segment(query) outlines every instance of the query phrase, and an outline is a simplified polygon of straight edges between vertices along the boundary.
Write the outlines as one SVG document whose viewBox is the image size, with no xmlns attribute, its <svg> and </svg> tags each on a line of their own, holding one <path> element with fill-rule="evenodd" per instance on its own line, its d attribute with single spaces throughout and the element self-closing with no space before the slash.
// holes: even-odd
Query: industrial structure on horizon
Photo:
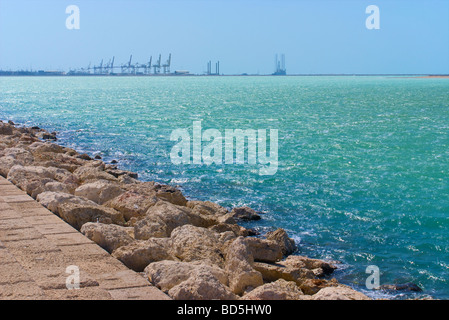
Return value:
<svg viewBox="0 0 449 320">
<path fill-rule="evenodd" d="M 161 64 L 162 55 L 160 53 L 158 59 L 153 65 L 153 57 L 151 56 L 148 62 L 143 64 L 136 62 L 134 64 L 132 60 L 133 56 L 131 55 L 128 62 L 119 66 L 114 65 L 115 57 L 109 60 L 108 63 L 104 64 L 104 60 L 101 60 L 100 64 L 96 66 L 91 67 L 90 63 L 87 68 L 83 68 L 76 70 L 70 70 L 66 75 L 161 75 L 159 74 L 167 75 L 171 74 L 170 68 L 171 64 L 171 53 L 169 56 L 165 64 Z M 119 72 L 115 71 L 119 68 Z"/>
<path fill-rule="evenodd" d="M 206 75 L 219 75 L 220 73 L 220 61 L 217 61 L 215 65 L 215 73 L 212 73 L 212 63 L 210 60 L 207 65 L 207 68 Z"/>
<path fill-rule="evenodd" d="M 275 60 L 275 72 L 271 75 L 286 75 L 285 60 L 285 54 L 281 54 L 281 60 L 278 60 L 278 56 L 276 53 Z"/>
<path fill-rule="evenodd" d="M 36 71 L 28 70 L 24 70 L 8 71 L 0 70 L 0 76 L 191 76 L 196 75 L 215 76 L 224 75 L 220 73 L 220 61 L 215 62 L 215 72 L 212 71 L 212 60 L 207 61 L 207 70 L 200 74 L 193 74 L 186 70 L 179 70 L 171 71 L 171 66 L 172 56 L 170 52 L 165 63 L 162 63 L 162 56 L 160 53 L 157 59 L 154 63 L 152 55 L 147 63 L 133 62 L 133 56 L 132 54 L 127 62 L 119 65 L 115 64 L 115 55 L 106 64 L 103 58 L 98 65 L 91 66 L 91 62 L 86 68 L 72 69 L 68 72 L 60 71 L 52 71 L 40 70 Z M 270 75 L 286 75 L 285 60 L 285 55 L 281 53 L 280 60 L 277 53 L 275 56 L 275 71 Z M 248 75 L 246 72 L 238 75 Z"/>
</svg>

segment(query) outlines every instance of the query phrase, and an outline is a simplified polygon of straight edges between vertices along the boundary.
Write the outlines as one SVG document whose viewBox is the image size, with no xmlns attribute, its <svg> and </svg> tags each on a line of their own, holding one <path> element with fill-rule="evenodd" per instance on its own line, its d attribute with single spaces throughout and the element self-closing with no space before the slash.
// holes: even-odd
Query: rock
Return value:
<svg viewBox="0 0 449 320">
<path fill-rule="evenodd" d="M 131 192 L 146 196 L 151 196 L 151 197 L 155 196 L 156 192 L 155 187 L 155 183 L 151 181 L 145 182 L 143 182 L 133 179 L 126 175 L 121 175 L 123 176 L 119 176 L 119 178 L 127 177 L 138 183 L 134 183 L 122 186 L 125 190 Z"/>
<path fill-rule="evenodd" d="M 84 163 L 75 157 L 69 156 L 65 153 L 60 153 L 56 154 L 50 153 L 34 153 L 36 165 L 47 167 L 54 167 L 64 169 L 72 173 L 84 164 Z"/>
<path fill-rule="evenodd" d="M 168 295 L 176 300 L 236 300 L 238 297 L 219 281 L 215 276 L 208 272 L 197 272 L 185 281 L 169 290 Z"/>
<path fill-rule="evenodd" d="M 91 222 L 99 222 L 109 224 L 111 223 L 120 225 L 124 225 L 125 223 L 123 216 L 121 213 L 113 209 L 102 206 L 86 199 L 86 203 L 80 204 L 78 203 L 66 202 L 58 206 L 59 216 L 75 228 L 79 230 L 84 223 Z"/>
<path fill-rule="evenodd" d="M 220 249 L 221 245 L 219 241 L 218 234 L 206 228 L 196 227 L 192 225 L 183 225 L 173 230 L 171 234 L 173 253 L 176 257 L 185 262 L 198 261 L 203 261 L 210 264 L 222 267 L 224 262 L 223 255 Z"/>
<path fill-rule="evenodd" d="M 210 226 L 216 220 L 210 221 L 197 214 L 192 213 L 190 208 L 182 206 L 175 205 L 171 203 L 164 201 L 158 201 L 154 206 L 150 207 L 146 213 L 146 216 L 157 217 L 165 223 L 167 232 L 167 236 L 170 236 L 171 232 L 176 228 L 183 225 L 190 224 L 195 226 L 206 227 Z"/>
<path fill-rule="evenodd" d="M 42 180 L 37 180 L 27 185 L 27 191 L 35 200 L 39 194 L 49 191 L 53 192 L 62 193 L 73 194 L 75 189 L 77 186 L 76 184 L 64 183 L 59 182 L 49 179 L 40 179 Z"/>
<path fill-rule="evenodd" d="M 26 187 L 33 182 L 39 182 L 43 179 L 50 179 L 56 181 L 62 182 L 67 179 L 72 175 L 69 171 L 62 169 L 50 167 L 32 166 L 25 166 L 15 165 L 9 170 L 7 178 L 11 182 L 23 190 L 30 194 L 33 191 Z"/>
<path fill-rule="evenodd" d="M 109 163 L 114 164 L 118 164 L 118 161 L 117 160 L 113 160 Z"/>
<path fill-rule="evenodd" d="M 89 155 L 84 153 L 85 154 L 81 154 L 75 156 L 78 158 L 84 160 L 89 161 L 93 160 Z"/>
<path fill-rule="evenodd" d="M 192 211 L 197 213 L 201 215 L 212 216 L 222 216 L 227 214 L 228 210 L 225 208 L 215 203 L 208 201 L 187 201 L 189 202 L 185 205 L 188 207 L 192 209 Z"/>
<path fill-rule="evenodd" d="M 137 219 L 130 224 L 134 229 L 135 238 L 139 240 L 146 240 L 150 238 L 162 238 L 170 236 L 167 231 L 167 227 L 164 221 L 162 221 L 159 217 L 155 216 L 147 216 L 141 219 Z"/>
<path fill-rule="evenodd" d="M 236 224 L 220 223 L 209 227 L 210 230 L 220 233 L 231 231 L 236 237 L 241 236 L 246 237 L 254 235 L 254 233 L 250 230 Z"/>
<path fill-rule="evenodd" d="M 133 234 L 133 228 L 118 226 L 119 225 L 96 223 L 88 222 L 82 226 L 80 231 L 88 238 L 96 243 L 110 253 L 111 253 L 118 248 L 129 244 L 135 241 L 131 235 Z"/>
<path fill-rule="evenodd" d="M 75 190 L 75 196 L 84 197 L 99 204 L 103 204 L 110 200 L 119 196 L 125 192 L 119 186 L 118 184 L 112 183 L 107 180 L 100 180 L 82 185 Z"/>
<path fill-rule="evenodd" d="M 85 182 L 101 180 L 106 180 L 116 182 L 118 181 L 117 178 L 110 174 L 102 170 L 101 166 L 97 167 L 89 166 L 83 166 L 74 171 L 74 174 L 78 177 L 81 182 Z"/>
<path fill-rule="evenodd" d="M 37 196 L 37 200 L 38 202 L 49 210 L 58 215 L 59 215 L 58 206 L 64 202 L 68 201 L 73 202 L 85 203 L 87 199 L 83 199 L 67 193 L 53 192 L 47 191 L 49 192 L 45 192 L 41 193 Z"/>
<path fill-rule="evenodd" d="M 108 224 L 112 223 L 120 225 L 124 225 L 125 223 L 123 216 L 121 213 L 113 209 L 98 205 L 94 202 L 87 199 L 68 194 L 52 192 L 43 192 L 37 196 L 37 200 L 51 211 L 60 216 L 61 218 L 74 227 L 79 230 L 81 226 L 88 222 L 99 222 Z"/>
<path fill-rule="evenodd" d="M 309 258 L 303 256 L 291 255 L 281 262 L 281 264 L 295 268 L 305 268 L 312 271 L 318 277 L 323 277 L 332 274 L 337 267 L 330 263 L 326 262 L 322 260 Z"/>
<path fill-rule="evenodd" d="M 245 207 L 241 207 L 233 208 L 230 215 L 235 219 L 238 220 L 249 221 L 256 220 L 260 220 L 261 218 L 254 210 L 248 207 L 244 206 Z"/>
<path fill-rule="evenodd" d="M 155 191 L 153 192 L 153 196 L 143 195 L 131 191 L 127 191 L 109 201 L 105 205 L 114 209 L 121 212 L 124 216 L 127 221 L 133 217 L 140 217 L 145 215 L 149 208 L 156 204 L 157 200 Z"/>
<path fill-rule="evenodd" d="M 409 283 L 400 284 L 388 285 L 383 285 L 378 288 L 382 290 L 397 291 L 416 292 L 422 292 L 422 289 L 417 285 L 413 283 L 409 282 Z"/>
<path fill-rule="evenodd" d="M 255 262 L 253 265 L 254 269 L 258 271 L 262 274 L 264 280 L 268 282 L 272 282 L 279 279 L 283 279 L 287 281 L 294 281 L 300 287 L 306 280 L 310 279 L 314 279 L 314 275 L 312 271 L 304 268 L 297 268 L 283 265 L 279 263 L 275 264 L 271 264 L 259 262 Z"/>
<path fill-rule="evenodd" d="M 129 245 L 123 246 L 115 250 L 112 255 L 113 256 L 121 261 L 129 268 L 137 272 L 141 272 L 151 263 L 164 260 L 174 260 L 174 257 L 169 254 L 171 245 L 171 240 L 167 238 L 152 238 L 144 241 L 137 240 Z"/>
<path fill-rule="evenodd" d="M 4 122 L 0 122 L 0 135 L 13 135 L 13 129 L 14 127 L 12 125 L 3 123 Z"/>
<path fill-rule="evenodd" d="M 371 300 L 370 298 L 363 294 L 348 287 L 327 287 L 322 289 L 317 293 L 312 296 L 313 300 Z"/>
<path fill-rule="evenodd" d="M 144 271 L 150 282 L 163 291 L 167 292 L 172 288 L 178 285 L 188 279 L 193 275 L 201 273 L 210 273 L 224 285 L 228 285 L 228 278 L 224 270 L 212 265 L 207 265 L 203 263 L 192 263 L 177 261 L 167 260 L 152 263 L 147 266 Z"/>
<path fill-rule="evenodd" d="M 281 249 L 284 256 L 289 255 L 293 253 L 297 250 L 297 247 L 294 240 L 288 237 L 288 236 L 285 230 L 281 228 L 279 228 L 273 232 L 269 232 L 266 237 L 269 240 L 275 241 L 277 243 L 281 246 Z"/>
<path fill-rule="evenodd" d="M 64 147 L 58 145 L 50 142 L 35 142 L 29 146 L 30 151 L 34 154 L 53 153 L 65 153 Z"/>
<path fill-rule="evenodd" d="M 118 177 L 118 181 L 119 181 L 121 185 L 138 184 L 140 183 L 140 181 L 136 179 L 132 178 L 127 175 L 122 175 Z"/>
<path fill-rule="evenodd" d="M 274 241 L 251 237 L 244 238 L 255 261 L 268 262 L 275 262 L 282 259 L 283 255 L 281 246 Z"/>
<path fill-rule="evenodd" d="M 95 155 L 94 159 L 96 160 L 100 160 L 103 158 L 99 155 Z"/>
<path fill-rule="evenodd" d="M 133 172 L 128 171 L 120 170 L 116 168 L 112 169 L 107 169 L 104 171 L 118 178 L 121 176 L 127 176 L 131 178 L 136 179 L 138 178 L 138 174 Z"/>
<path fill-rule="evenodd" d="M 265 284 L 251 291 L 247 294 L 242 297 L 243 300 L 299 300 L 303 299 L 304 295 L 294 282 L 281 279 L 274 282 Z"/>
<path fill-rule="evenodd" d="M 202 223 L 195 224 L 203 227 L 207 227 L 212 226 L 219 223 L 223 223 L 234 224 L 235 222 L 233 218 L 229 217 L 229 213 L 227 209 L 215 203 L 207 201 L 190 201 L 185 205 L 191 209 L 192 215 L 199 217 Z"/>
<path fill-rule="evenodd" d="M 187 203 L 187 201 L 181 192 L 181 191 L 176 188 L 172 186 L 166 185 L 154 185 L 154 190 L 156 191 L 156 195 L 157 197 L 173 204 L 181 206 L 185 206 Z"/>
<path fill-rule="evenodd" d="M 44 131 L 42 131 L 36 134 L 37 138 L 44 140 L 49 140 L 56 141 L 57 139 L 56 135 L 54 134 L 49 133 Z"/>
<path fill-rule="evenodd" d="M 11 168 L 16 165 L 21 165 L 23 166 L 33 164 L 34 158 L 30 152 L 22 148 L 5 148 L 0 154 L 0 173 L 3 177 L 7 177 L 8 174 Z"/>
<path fill-rule="evenodd" d="M 225 263 L 225 271 L 227 272 L 229 280 L 229 286 L 232 292 L 238 295 L 242 295 L 245 291 L 253 289 L 263 284 L 263 279 L 261 273 L 253 269 L 252 264 L 254 263 L 248 246 L 243 237 L 237 237 L 227 248 Z"/>
<path fill-rule="evenodd" d="M 334 278 L 329 280 L 322 279 L 318 279 L 314 278 L 316 279 L 305 279 L 299 286 L 303 292 L 307 295 L 313 295 L 320 291 L 321 289 L 329 287 L 339 287 L 343 286 L 335 279 Z"/>
</svg>

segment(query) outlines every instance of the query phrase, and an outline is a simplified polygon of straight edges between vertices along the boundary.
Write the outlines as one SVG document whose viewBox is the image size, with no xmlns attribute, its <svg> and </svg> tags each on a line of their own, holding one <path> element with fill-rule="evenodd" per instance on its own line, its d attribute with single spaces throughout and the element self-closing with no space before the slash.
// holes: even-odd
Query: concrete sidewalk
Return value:
<svg viewBox="0 0 449 320">
<path fill-rule="evenodd" d="M 8 181 L 0 176 L 0 299 L 58 299 L 122 300 L 131 299 L 154 300 L 167 300 L 171 298 L 152 285 L 141 275 L 129 269 L 103 249 L 80 233 Z M 80 289 L 67 290 L 66 279 L 74 274 L 65 272 L 68 266 L 78 266 L 80 278 Z"/>
</svg>

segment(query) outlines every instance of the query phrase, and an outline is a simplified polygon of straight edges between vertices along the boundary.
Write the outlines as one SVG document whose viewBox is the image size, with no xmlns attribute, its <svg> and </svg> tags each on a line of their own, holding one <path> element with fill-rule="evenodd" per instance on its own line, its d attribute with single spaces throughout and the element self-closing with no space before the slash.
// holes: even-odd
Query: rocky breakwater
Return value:
<svg viewBox="0 0 449 320">
<path fill-rule="evenodd" d="M 253 231 L 238 225 L 239 221 L 260 218 L 254 210 L 246 207 L 228 209 L 209 201 L 188 201 L 177 188 L 152 182 L 142 182 L 137 179 L 137 174 L 119 169 L 116 165 L 108 164 L 49 141 L 57 139 L 54 135 L 37 128 L 16 127 L 12 124 L 0 122 L 0 174 L 16 185 L 75 228 L 102 247 L 128 267 L 148 277 L 149 281 L 175 299 L 229 299 L 262 300 L 279 299 L 320 300 L 325 299 L 340 300 L 369 299 L 364 295 L 329 278 L 336 267 L 328 262 L 296 255 L 296 244 L 282 228 L 262 236 L 256 235 Z"/>
</svg>

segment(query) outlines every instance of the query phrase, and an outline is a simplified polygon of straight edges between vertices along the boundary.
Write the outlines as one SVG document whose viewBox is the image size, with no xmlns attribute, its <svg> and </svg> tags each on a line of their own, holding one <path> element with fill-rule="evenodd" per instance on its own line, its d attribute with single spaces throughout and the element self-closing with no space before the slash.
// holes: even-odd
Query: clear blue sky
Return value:
<svg viewBox="0 0 449 320">
<path fill-rule="evenodd" d="M 44 69 L 63 70 L 97 64 L 104 58 L 106 62 L 115 55 L 116 65 L 126 62 L 133 53 L 134 62 L 144 63 L 161 52 L 164 61 L 172 52 L 172 69 L 186 69 L 197 74 L 205 71 L 207 62 L 220 60 L 222 72 L 226 74 L 241 73 L 272 73 L 274 68 L 274 57 L 276 53 L 285 53 L 287 73 L 449 73 L 449 0 L 344 0 L 340 1 L 312 0 L 73 0 L 0 0 L 0 69 Z M 366 7 L 373 4 L 380 8 L 380 30 L 369 30 L 365 27 Z M 65 23 L 67 16 L 65 8 L 72 3 L 80 8 L 80 30 L 67 30 Z"/>
</svg>

